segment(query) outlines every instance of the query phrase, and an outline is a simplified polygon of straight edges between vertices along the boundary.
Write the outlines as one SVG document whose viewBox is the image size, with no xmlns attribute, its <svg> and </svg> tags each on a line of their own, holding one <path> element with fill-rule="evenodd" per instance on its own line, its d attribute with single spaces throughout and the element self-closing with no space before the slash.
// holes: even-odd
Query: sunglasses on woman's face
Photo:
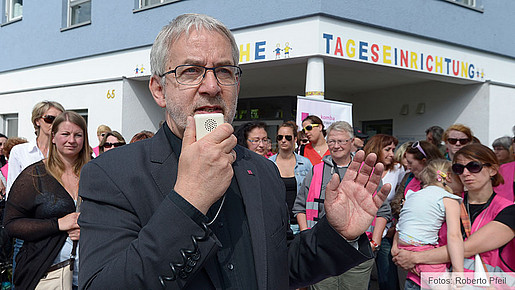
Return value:
<svg viewBox="0 0 515 290">
<path fill-rule="evenodd" d="M 317 127 L 321 124 L 312 124 L 305 126 L 303 129 L 304 132 L 309 131 L 310 131 L 314 128 L 312 127 Z"/>
<path fill-rule="evenodd" d="M 277 135 L 276 139 L 278 142 L 282 140 L 283 138 L 283 137 L 288 141 L 292 141 L 293 137 L 292 135 Z"/>
<path fill-rule="evenodd" d="M 465 145 L 465 144 L 469 143 L 470 140 L 467 138 L 459 139 L 461 138 L 448 138 L 447 140 L 450 144 L 454 145 L 459 141 L 461 145 Z"/>
<path fill-rule="evenodd" d="M 453 164 L 452 166 L 452 170 L 455 174 L 459 175 L 463 174 L 465 168 L 471 173 L 478 173 L 482 170 L 483 166 L 490 166 L 490 164 L 488 163 L 483 164 L 480 162 L 476 161 L 472 161 L 465 165 L 457 163 Z"/>
<path fill-rule="evenodd" d="M 122 146 L 126 144 L 124 143 L 119 142 L 115 143 L 112 143 L 106 142 L 103 146 L 103 147 L 108 149 L 112 147 L 116 148 Z"/>
<path fill-rule="evenodd" d="M 52 124 L 53 122 L 56 118 L 56 116 L 50 115 L 45 115 L 40 118 L 44 119 L 42 120 L 48 124 Z"/>
</svg>

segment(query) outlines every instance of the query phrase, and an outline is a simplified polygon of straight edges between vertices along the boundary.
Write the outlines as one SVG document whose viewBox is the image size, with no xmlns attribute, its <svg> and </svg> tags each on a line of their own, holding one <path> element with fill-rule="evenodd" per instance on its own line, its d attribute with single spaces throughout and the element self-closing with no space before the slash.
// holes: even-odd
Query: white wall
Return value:
<svg viewBox="0 0 515 290">
<path fill-rule="evenodd" d="M 94 147 L 98 145 L 98 141 L 96 135 L 97 126 L 101 124 L 107 124 L 114 130 L 120 130 L 121 126 L 122 81 L 113 81 L 102 83 L 71 86 L 35 91 L 31 91 L 12 94 L 0 95 L 0 114 L 18 113 L 18 136 L 27 138 L 31 142 L 35 141 L 34 129 L 31 120 L 31 114 L 33 106 L 37 103 L 44 100 L 56 101 L 62 104 L 66 110 L 88 109 L 88 136 L 91 146 Z M 107 98 L 108 89 L 110 91 L 114 90 L 115 94 L 115 98 Z"/>
<path fill-rule="evenodd" d="M 490 85 L 490 97 L 489 108 L 490 120 L 489 129 L 490 135 L 488 141 L 489 147 L 495 139 L 506 135 L 513 136 L 512 126 L 515 126 L 515 88 L 506 87 L 494 85 Z"/>
<path fill-rule="evenodd" d="M 425 129 L 436 124 L 445 129 L 452 124 L 461 123 L 470 127 L 475 135 L 484 143 L 489 139 L 489 125 L 490 121 L 488 89 L 489 84 L 461 85 L 438 82 L 423 83 L 361 93 L 344 98 L 343 101 L 354 103 L 353 110 L 354 124 L 360 125 L 362 121 L 393 119 L 393 134 L 402 140 L 420 140 L 425 139 Z M 415 112 L 418 103 L 425 103 L 425 114 L 419 114 Z M 409 104 L 409 115 L 400 115 L 402 104 Z M 509 118 L 504 111 L 499 118 Z"/>
<path fill-rule="evenodd" d="M 125 79 L 124 81 L 122 119 L 123 128 L 121 132 L 127 142 L 137 133 L 143 130 L 151 131 L 155 133 L 159 128 L 159 123 L 164 120 L 165 114 L 164 109 L 160 108 L 155 102 L 149 90 L 147 81 Z"/>
</svg>

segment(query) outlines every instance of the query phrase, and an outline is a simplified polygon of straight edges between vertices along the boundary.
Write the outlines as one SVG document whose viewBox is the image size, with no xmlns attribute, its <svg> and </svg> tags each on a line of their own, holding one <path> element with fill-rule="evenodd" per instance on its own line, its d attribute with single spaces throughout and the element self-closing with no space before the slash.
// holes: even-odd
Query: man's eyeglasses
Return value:
<svg viewBox="0 0 515 290">
<path fill-rule="evenodd" d="M 350 140 L 354 139 L 352 138 L 350 138 L 346 140 L 332 140 L 332 139 L 327 141 L 327 143 L 329 146 L 333 146 L 337 143 L 339 146 L 343 146 L 348 144 Z"/>
<path fill-rule="evenodd" d="M 53 122 L 56 118 L 56 116 L 50 115 L 45 115 L 41 117 L 45 123 L 50 124 L 54 123 Z"/>
<path fill-rule="evenodd" d="M 461 145 L 465 145 L 470 142 L 470 139 L 466 138 L 461 139 L 459 138 L 448 138 L 447 140 L 450 144 L 454 145 L 459 141 Z"/>
<path fill-rule="evenodd" d="M 483 164 L 480 162 L 476 161 L 472 161 L 465 165 L 464 165 L 457 163 L 453 164 L 452 166 L 452 170 L 455 174 L 459 175 L 463 174 L 465 168 L 471 173 L 478 173 L 482 170 L 483 166 L 490 166 L 490 164 L 488 163 Z"/>
<path fill-rule="evenodd" d="M 282 140 L 283 138 L 283 137 L 288 141 L 292 141 L 293 137 L 292 135 L 277 135 L 276 139 L 278 142 Z"/>
<path fill-rule="evenodd" d="M 308 143 L 309 141 L 309 139 L 301 139 L 300 142 L 303 143 Z"/>
<path fill-rule="evenodd" d="M 264 139 L 246 139 L 253 144 L 257 144 L 261 143 L 265 144 L 269 143 L 268 139 L 266 138 L 262 138 Z"/>
<path fill-rule="evenodd" d="M 114 143 L 106 142 L 103 146 L 103 148 L 107 148 L 108 149 L 112 147 L 116 148 L 122 146 L 126 144 L 121 142 Z"/>
<path fill-rule="evenodd" d="M 411 146 L 412 148 L 416 148 L 417 149 L 427 158 L 427 156 L 425 152 L 421 146 L 419 141 L 414 142 Z"/>
<path fill-rule="evenodd" d="M 231 86 L 238 84 L 241 76 L 242 75 L 242 71 L 240 67 L 231 65 L 226 65 L 209 68 L 207 67 L 195 65 L 180 65 L 173 69 L 159 76 L 162 77 L 168 74 L 175 74 L 175 78 L 179 84 L 188 85 L 194 86 L 200 84 L 209 70 L 213 71 L 215 77 L 220 85 Z"/>
<path fill-rule="evenodd" d="M 321 125 L 319 124 L 311 124 L 306 126 L 303 128 L 303 130 L 304 132 L 309 131 L 310 131 L 314 128 L 312 127 L 317 127 Z"/>
</svg>

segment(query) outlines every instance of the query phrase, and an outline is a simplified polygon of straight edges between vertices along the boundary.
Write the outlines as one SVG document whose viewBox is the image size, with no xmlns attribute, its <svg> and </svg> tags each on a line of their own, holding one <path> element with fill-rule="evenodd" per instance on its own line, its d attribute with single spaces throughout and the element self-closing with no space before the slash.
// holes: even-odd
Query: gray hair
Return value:
<svg viewBox="0 0 515 290">
<path fill-rule="evenodd" d="M 425 131 L 426 135 L 431 132 L 433 137 L 434 143 L 432 144 L 436 145 L 440 145 L 441 143 L 444 131 L 444 129 L 439 126 L 434 126 L 430 127 Z"/>
<path fill-rule="evenodd" d="M 510 146 L 512 146 L 512 138 L 508 136 L 504 136 L 494 140 L 492 144 L 492 147 L 496 147 L 500 146 L 509 151 L 510 150 Z"/>
<path fill-rule="evenodd" d="M 348 122 L 344 121 L 337 121 L 333 123 L 327 128 L 327 136 L 329 135 L 332 130 L 346 132 L 349 134 L 350 138 L 354 138 L 354 131 L 352 127 Z"/>
<path fill-rule="evenodd" d="M 167 63 L 171 46 L 176 41 L 183 35 L 188 36 L 192 29 L 197 30 L 205 29 L 209 31 L 217 32 L 226 37 L 230 42 L 232 49 L 232 54 L 234 65 L 238 65 L 239 59 L 239 50 L 234 37 L 230 30 L 222 23 L 218 20 L 209 16 L 200 14 L 184 14 L 179 16 L 162 28 L 155 40 L 150 53 L 150 59 L 151 71 L 153 76 L 160 76 L 165 73 Z"/>
</svg>

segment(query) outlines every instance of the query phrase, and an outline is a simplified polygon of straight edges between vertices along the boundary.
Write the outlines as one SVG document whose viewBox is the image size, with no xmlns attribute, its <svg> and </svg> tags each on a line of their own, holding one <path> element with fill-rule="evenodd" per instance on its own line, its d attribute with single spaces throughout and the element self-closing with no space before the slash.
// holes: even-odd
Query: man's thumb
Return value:
<svg viewBox="0 0 515 290">
<path fill-rule="evenodd" d="M 194 118 L 190 116 L 188 116 L 185 130 L 183 135 L 182 146 L 183 149 L 186 146 L 190 145 L 196 141 L 196 137 L 195 122 Z"/>
</svg>

